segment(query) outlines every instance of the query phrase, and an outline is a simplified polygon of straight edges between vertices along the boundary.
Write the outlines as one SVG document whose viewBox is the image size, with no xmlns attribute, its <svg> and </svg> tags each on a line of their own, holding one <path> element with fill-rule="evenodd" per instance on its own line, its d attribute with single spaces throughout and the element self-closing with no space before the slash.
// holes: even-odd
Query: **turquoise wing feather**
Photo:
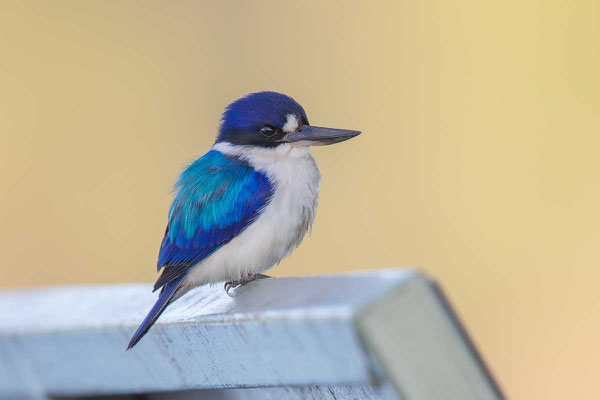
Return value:
<svg viewBox="0 0 600 400">
<path fill-rule="evenodd" d="M 189 166 L 181 175 L 175 187 L 176 195 L 170 210 L 168 224 L 161 246 L 157 264 L 158 270 L 165 268 L 154 286 L 155 291 L 182 274 L 231 240 L 256 219 L 273 194 L 273 187 L 264 173 L 255 170 L 246 162 L 234 157 L 228 157 L 217 151 L 212 150 Z"/>
</svg>

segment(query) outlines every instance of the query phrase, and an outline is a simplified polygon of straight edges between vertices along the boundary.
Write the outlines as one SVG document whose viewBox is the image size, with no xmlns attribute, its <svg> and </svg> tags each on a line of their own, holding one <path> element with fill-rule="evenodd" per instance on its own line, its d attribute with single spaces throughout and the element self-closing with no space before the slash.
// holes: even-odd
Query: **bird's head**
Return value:
<svg viewBox="0 0 600 400">
<path fill-rule="evenodd" d="M 228 106 L 222 116 L 217 142 L 226 142 L 235 145 L 257 146 L 267 148 L 274 148 L 283 144 L 292 144 L 308 146 L 317 145 L 325 145 L 342 142 L 358 135 L 359 131 L 319 127 L 310 125 L 303 107 L 290 97 L 286 95 L 269 91 L 265 91 L 250 94 L 235 101 Z"/>
</svg>

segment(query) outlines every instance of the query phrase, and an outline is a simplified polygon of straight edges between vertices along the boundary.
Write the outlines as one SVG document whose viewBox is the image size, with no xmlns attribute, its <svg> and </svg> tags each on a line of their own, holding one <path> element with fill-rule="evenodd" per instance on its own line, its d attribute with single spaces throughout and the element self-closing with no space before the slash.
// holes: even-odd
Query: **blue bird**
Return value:
<svg viewBox="0 0 600 400">
<path fill-rule="evenodd" d="M 310 146 L 338 143 L 359 135 L 360 131 L 325 128 L 310 125 L 304 109 L 291 97 L 275 92 L 266 91 L 247 95 L 230 104 L 223 113 L 217 139 L 211 150 L 184 170 L 175 186 L 175 197 L 170 209 L 166 230 L 160 249 L 157 266 L 162 272 L 154 286 L 154 291 L 161 289 L 159 298 L 133 336 L 127 349 L 132 348 L 148 331 L 168 305 L 193 288 L 207 283 L 224 282 L 226 291 L 254 280 L 265 277 L 262 273 L 277 264 L 300 244 L 305 234 L 311 227 L 316 211 L 321 175 L 315 160 L 309 153 Z"/>
</svg>

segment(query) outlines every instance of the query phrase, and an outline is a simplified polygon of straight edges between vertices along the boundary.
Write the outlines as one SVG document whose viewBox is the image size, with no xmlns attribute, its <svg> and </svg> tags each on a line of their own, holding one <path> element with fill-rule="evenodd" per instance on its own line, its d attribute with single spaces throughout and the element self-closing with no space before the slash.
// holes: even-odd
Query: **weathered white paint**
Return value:
<svg viewBox="0 0 600 400">
<path fill-rule="evenodd" d="M 148 400 L 347 400 L 381 400 L 381 395 L 372 386 L 366 385 L 339 385 L 337 386 L 322 386 L 288 387 L 260 388 L 240 389 L 208 390 L 178 392 L 154 394 L 150 395 Z"/>
<path fill-rule="evenodd" d="M 502 399 L 501 395 L 439 294 L 424 275 L 408 270 L 387 270 L 378 272 L 332 276 L 268 279 L 256 281 L 236 290 L 233 298 L 227 296 L 220 285 L 196 288 L 172 305 L 148 334 L 132 351 L 124 352 L 129 338 L 155 299 L 148 285 L 126 285 L 15 290 L 0 292 L 0 399 L 47 395 L 81 396 L 95 394 L 118 394 L 249 387 L 278 387 L 280 392 L 263 392 L 264 398 L 300 398 L 298 393 L 314 393 L 313 399 L 347 398 L 366 399 L 432 399 L 448 387 L 463 400 Z M 231 391 L 215 394 L 215 399 L 258 399 L 259 388 L 252 392 Z M 423 377 L 409 372 L 414 369 L 427 372 Z M 215 392 L 196 392 L 200 398 Z M 290 389 L 297 385 L 318 387 Z M 287 397 L 278 397 L 274 393 L 288 393 Z"/>
</svg>

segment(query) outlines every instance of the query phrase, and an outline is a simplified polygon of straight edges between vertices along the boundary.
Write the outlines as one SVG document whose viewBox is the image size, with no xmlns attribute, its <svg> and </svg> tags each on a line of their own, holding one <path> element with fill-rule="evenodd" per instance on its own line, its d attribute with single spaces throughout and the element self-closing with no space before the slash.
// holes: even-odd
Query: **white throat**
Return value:
<svg viewBox="0 0 600 400">
<path fill-rule="evenodd" d="M 213 145 L 213 150 L 216 150 L 226 155 L 239 157 L 247 161 L 256 169 L 262 169 L 260 166 L 266 167 L 267 163 L 276 163 L 288 159 L 296 159 L 309 158 L 314 160 L 309 153 L 310 147 L 304 144 L 291 144 L 287 143 L 281 144 L 276 147 L 270 148 L 246 145 L 234 145 L 228 142 L 220 142 Z"/>
</svg>

